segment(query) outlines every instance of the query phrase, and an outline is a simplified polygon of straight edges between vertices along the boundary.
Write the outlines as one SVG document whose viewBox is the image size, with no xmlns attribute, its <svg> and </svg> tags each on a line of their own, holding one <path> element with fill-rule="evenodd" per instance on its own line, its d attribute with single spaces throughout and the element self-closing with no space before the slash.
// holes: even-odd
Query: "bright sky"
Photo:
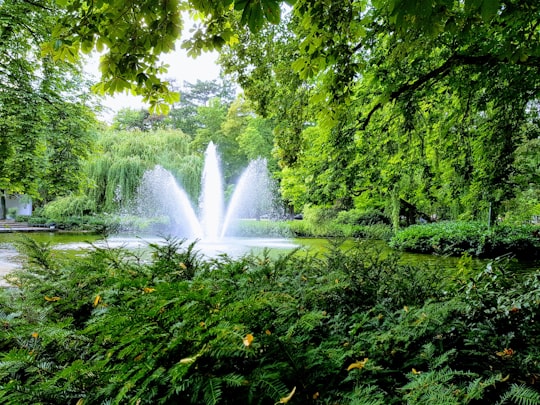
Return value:
<svg viewBox="0 0 540 405">
<path fill-rule="evenodd" d="M 220 68 L 216 63 L 217 57 L 217 53 L 204 53 L 196 59 L 187 56 L 186 51 L 180 48 L 180 43 L 178 43 L 176 51 L 162 56 L 162 61 L 169 65 L 169 70 L 167 74 L 163 75 L 163 79 L 176 79 L 177 84 L 181 85 L 186 81 L 194 84 L 198 80 L 204 81 L 217 79 L 219 76 Z M 132 108 L 137 109 L 149 107 L 142 102 L 141 98 L 123 93 L 118 94 L 113 97 L 106 97 L 102 103 L 108 111 L 101 115 L 103 119 L 110 122 L 117 111 L 123 108 Z M 85 67 L 85 71 L 96 78 L 99 78 L 99 57 L 95 56 L 89 60 L 89 62 Z"/>
</svg>

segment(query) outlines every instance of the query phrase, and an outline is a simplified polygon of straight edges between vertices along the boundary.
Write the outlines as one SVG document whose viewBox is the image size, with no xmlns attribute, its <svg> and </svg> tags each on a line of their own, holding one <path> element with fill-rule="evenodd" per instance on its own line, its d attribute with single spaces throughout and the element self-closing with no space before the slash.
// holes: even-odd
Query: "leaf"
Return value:
<svg viewBox="0 0 540 405">
<path fill-rule="evenodd" d="M 52 297 L 44 296 L 44 299 L 49 302 L 55 302 L 60 300 L 61 298 L 57 296 Z"/>
<path fill-rule="evenodd" d="M 99 295 L 97 295 L 94 300 L 93 305 L 95 308 L 98 305 L 101 300 L 101 296 Z"/>
<path fill-rule="evenodd" d="M 248 334 L 244 337 L 243 342 L 243 343 L 246 347 L 250 347 L 252 343 L 254 338 L 252 334 Z"/>
<path fill-rule="evenodd" d="M 279 24 L 281 17 L 281 12 L 280 3 L 274 0 L 263 0 L 262 5 L 265 17 L 270 23 L 275 24 Z"/>
<path fill-rule="evenodd" d="M 349 371 L 356 368 L 359 369 L 365 368 L 364 367 L 368 360 L 368 358 L 363 358 L 365 359 L 361 361 L 357 361 L 353 363 L 348 366 L 347 371 Z"/>
<path fill-rule="evenodd" d="M 293 396 L 296 390 L 296 385 L 289 394 L 289 395 L 280 399 L 276 404 L 284 404 L 289 402 Z"/>
<path fill-rule="evenodd" d="M 491 20 L 497 13 L 499 9 L 500 5 L 500 1 L 498 0 L 484 0 L 482 3 L 480 10 L 481 15 L 484 20 L 487 21 Z"/>
</svg>

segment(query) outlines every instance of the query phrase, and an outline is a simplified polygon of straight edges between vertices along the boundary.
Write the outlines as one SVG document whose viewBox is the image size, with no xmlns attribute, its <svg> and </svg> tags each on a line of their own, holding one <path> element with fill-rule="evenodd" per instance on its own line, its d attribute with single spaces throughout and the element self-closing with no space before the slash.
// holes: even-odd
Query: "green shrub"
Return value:
<svg viewBox="0 0 540 405">
<path fill-rule="evenodd" d="M 90 215 L 96 211 L 95 202 L 86 196 L 79 196 L 71 195 L 69 196 L 61 197 L 49 203 L 44 207 L 42 215 L 54 221 L 57 221 L 63 218 L 70 217 L 80 217 L 86 215 Z"/>
<path fill-rule="evenodd" d="M 289 223 L 285 221 L 261 220 L 240 220 L 232 223 L 228 234 L 239 237 L 291 237 L 292 235 L 290 228 Z"/>
<path fill-rule="evenodd" d="M 18 222 L 28 222 L 30 220 L 31 216 L 32 215 L 16 215 L 15 217 L 15 221 Z"/>
<path fill-rule="evenodd" d="M 482 257 L 494 257 L 506 254 L 511 254 L 528 258 L 538 257 L 540 252 L 540 239 L 537 235 L 538 227 L 531 225 L 510 225 L 500 224 L 489 228 L 484 224 L 476 222 L 441 222 L 433 224 L 414 225 L 397 232 L 390 242 L 390 246 L 402 250 L 414 252 L 453 255 L 460 255 L 464 253 Z"/>
<path fill-rule="evenodd" d="M 360 225 L 370 225 L 383 224 L 390 225 L 391 221 L 388 217 L 378 210 L 371 210 L 369 211 L 354 209 L 347 211 L 341 211 L 337 216 L 337 222 L 345 224 Z"/>
<path fill-rule="evenodd" d="M 306 206 L 303 211 L 303 219 L 308 222 L 315 224 L 320 224 L 328 222 L 337 219 L 338 212 L 335 208 L 331 207 L 313 206 Z"/>
<path fill-rule="evenodd" d="M 38 226 L 47 224 L 50 221 L 45 217 L 33 215 L 28 219 L 28 224 L 31 226 Z"/>
</svg>

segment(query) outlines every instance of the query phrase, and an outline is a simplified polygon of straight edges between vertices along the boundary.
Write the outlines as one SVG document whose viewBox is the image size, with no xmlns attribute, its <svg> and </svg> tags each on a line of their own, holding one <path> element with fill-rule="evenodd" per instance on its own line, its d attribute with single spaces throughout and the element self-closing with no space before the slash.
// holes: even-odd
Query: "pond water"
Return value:
<svg viewBox="0 0 540 405">
<path fill-rule="evenodd" d="M 313 239 L 309 238 L 295 239 L 255 238 L 227 238 L 219 241 L 199 241 L 196 246 L 196 250 L 208 257 L 215 257 L 221 254 L 226 254 L 232 257 L 238 257 L 250 253 L 258 254 L 267 249 L 271 255 L 279 255 L 296 248 L 316 253 L 322 254 L 329 248 L 331 241 L 324 239 Z M 90 249 L 92 245 L 113 248 L 122 247 L 132 250 L 144 251 L 149 243 L 163 243 L 165 238 L 153 235 L 136 236 L 130 235 L 118 235 L 105 238 L 99 235 L 87 233 L 82 234 L 54 232 L 38 232 L 40 233 L 24 234 L 38 241 L 48 243 L 58 252 L 75 255 L 86 249 Z M 7 286 L 3 276 L 21 266 L 21 260 L 13 244 L 22 235 L 15 233 L 0 233 L 0 286 Z M 401 263 L 415 265 L 422 265 L 435 268 L 449 268 L 456 267 L 460 258 L 406 253 L 399 253 Z M 540 262 L 521 261 L 510 264 L 518 270 L 535 269 L 540 269 Z M 376 241 L 370 240 L 361 242 L 379 250 L 385 254 L 389 254 L 393 252 L 383 241 Z M 479 269 L 484 267 L 492 260 L 480 259 L 472 259 L 472 266 Z M 342 244 L 344 249 L 351 248 L 356 241 L 348 240 Z"/>
</svg>

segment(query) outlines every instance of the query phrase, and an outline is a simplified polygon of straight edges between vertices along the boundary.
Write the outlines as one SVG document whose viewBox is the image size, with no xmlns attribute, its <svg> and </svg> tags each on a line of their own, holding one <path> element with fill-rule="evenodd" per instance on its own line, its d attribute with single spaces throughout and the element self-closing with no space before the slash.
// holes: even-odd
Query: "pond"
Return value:
<svg viewBox="0 0 540 405">
<path fill-rule="evenodd" d="M 326 239 L 305 238 L 297 239 L 261 238 L 227 238 L 219 241 L 199 241 L 195 247 L 200 253 L 208 257 L 215 257 L 221 254 L 227 254 L 232 257 L 238 257 L 249 253 L 260 254 L 265 250 L 269 251 L 271 255 L 279 255 L 297 248 L 316 253 L 323 254 L 328 248 L 331 242 Z M 40 233 L 24 234 L 40 242 L 49 243 L 55 250 L 64 254 L 76 255 L 92 246 L 109 247 L 113 248 L 122 247 L 132 250 L 144 251 L 149 243 L 163 243 L 165 238 L 153 235 L 144 235 L 139 237 L 131 235 L 116 235 L 105 238 L 101 235 L 84 233 L 39 232 Z M 0 233 L 0 286 L 7 285 L 3 276 L 21 266 L 20 258 L 13 244 L 22 235 L 15 233 Z M 460 258 L 408 253 L 399 253 L 401 264 L 422 265 L 435 268 L 456 268 Z M 536 269 L 540 268 L 540 262 L 517 261 L 510 263 L 512 267 L 519 270 Z M 386 254 L 394 252 L 382 241 L 367 240 L 362 242 Z M 484 267 L 492 260 L 482 259 L 472 259 L 472 266 L 479 269 Z M 351 248 L 356 241 L 348 240 L 342 244 L 344 249 Z"/>
</svg>

